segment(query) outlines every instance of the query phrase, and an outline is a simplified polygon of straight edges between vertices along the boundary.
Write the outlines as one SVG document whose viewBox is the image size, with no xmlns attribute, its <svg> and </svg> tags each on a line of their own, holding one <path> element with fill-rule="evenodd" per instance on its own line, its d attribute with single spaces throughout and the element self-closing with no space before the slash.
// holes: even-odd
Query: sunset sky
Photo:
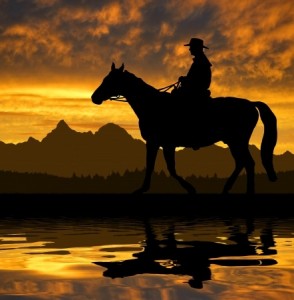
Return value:
<svg viewBox="0 0 294 300">
<path fill-rule="evenodd" d="M 279 154 L 288 150 L 294 153 L 294 0 L 288 0 L 205 0 L 166 1 L 159 0 L 0 0 L 0 101 L 1 105 L 0 118 L 0 141 L 16 143 L 25 141 L 31 136 L 40 140 L 55 127 L 59 120 L 64 119 L 72 129 L 82 132 L 87 131 L 95 132 L 104 124 L 112 122 L 124 127 L 135 139 L 140 137 L 137 119 L 127 103 L 107 102 L 100 106 L 93 105 L 90 96 L 107 74 L 113 61 L 119 66 L 124 62 L 125 68 L 156 88 L 160 88 L 177 81 L 178 77 L 187 73 L 192 61 L 188 48 L 183 46 L 192 37 L 202 38 L 209 49 L 205 51 L 212 64 L 212 97 L 223 96 L 232 96 L 263 101 L 269 105 L 278 118 L 278 143 L 274 153 Z M 260 147 L 262 128 L 260 121 L 250 142 Z"/>
</svg>

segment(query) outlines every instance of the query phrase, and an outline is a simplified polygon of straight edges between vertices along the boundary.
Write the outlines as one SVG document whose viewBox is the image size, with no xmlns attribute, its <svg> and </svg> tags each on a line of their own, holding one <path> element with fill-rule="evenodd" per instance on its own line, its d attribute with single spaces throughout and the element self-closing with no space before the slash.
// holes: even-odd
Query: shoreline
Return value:
<svg viewBox="0 0 294 300">
<path fill-rule="evenodd" d="M 53 216 L 92 217 L 123 216 L 186 216 L 226 216 L 230 217 L 241 216 L 262 216 L 285 217 L 294 217 L 293 206 L 294 198 L 294 194 L 257 194 L 253 195 L 239 194 L 230 194 L 226 195 L 212 194 L 197 194 L 193 195 L 183 194 L 145 194 L 141 195 L 127 194 L 59 194 L 49 193 L 47 194 L 0 194 L 0 202 L 1 206 L 0 215 L 10 217 L 28 217 L 32 216 L 39 217 Z"/>
</svg>

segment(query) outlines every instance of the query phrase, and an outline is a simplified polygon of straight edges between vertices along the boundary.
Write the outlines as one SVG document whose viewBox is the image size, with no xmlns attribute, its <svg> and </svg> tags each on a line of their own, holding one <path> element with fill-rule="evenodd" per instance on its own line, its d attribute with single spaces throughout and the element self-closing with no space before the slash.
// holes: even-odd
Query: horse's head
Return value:
<svg viewBox="0 0 294 300">
<path fill-rule="evenodd" d="M 98 104 L 102 104 L 103 101 L 111 98 L 112 97 L 116 97 L 120 95 L 122 95 L 122 88 L 123 86 L 122 81 L 122 77 L 124 69 L 124 63 L 120 68 L 116 68 L 114 63 L 112 63 L 111 70 L 108 75 L 104 78 L 101 84 L 94 92 L 91 97 L 93 103 Z"/>
</svg>

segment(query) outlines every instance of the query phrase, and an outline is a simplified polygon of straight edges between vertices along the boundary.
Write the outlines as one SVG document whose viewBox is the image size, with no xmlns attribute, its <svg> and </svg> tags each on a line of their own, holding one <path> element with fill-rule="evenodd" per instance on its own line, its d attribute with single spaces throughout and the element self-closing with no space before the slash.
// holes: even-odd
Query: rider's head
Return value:
<svg viewBox="0 0 294 300">
<path fill-rule="evenodd" d="M 210 49 L 203 44 L 203 40 L 198 38 L 191 38 L 189 43 L 184 45 L 185 46 L 189 46 L 189 49 L 192 55 L 195 55 L 200 52 L 203 52 L 203 48 Z"/>
</svg>

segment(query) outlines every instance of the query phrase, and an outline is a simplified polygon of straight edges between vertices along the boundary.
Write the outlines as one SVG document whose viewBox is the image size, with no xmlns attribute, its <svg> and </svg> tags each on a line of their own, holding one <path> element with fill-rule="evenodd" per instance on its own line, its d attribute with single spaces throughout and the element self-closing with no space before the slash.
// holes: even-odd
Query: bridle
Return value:
<svg viewBox="0 0 294 300">
<path fill-rule="evenodd" d="M 125 97 L 121 95 L 116 95 L 118 96 L 112 96 L 108 99 L 112 101 L 123 102 L 127 102 L 126 98 Z"/>
</svg>

